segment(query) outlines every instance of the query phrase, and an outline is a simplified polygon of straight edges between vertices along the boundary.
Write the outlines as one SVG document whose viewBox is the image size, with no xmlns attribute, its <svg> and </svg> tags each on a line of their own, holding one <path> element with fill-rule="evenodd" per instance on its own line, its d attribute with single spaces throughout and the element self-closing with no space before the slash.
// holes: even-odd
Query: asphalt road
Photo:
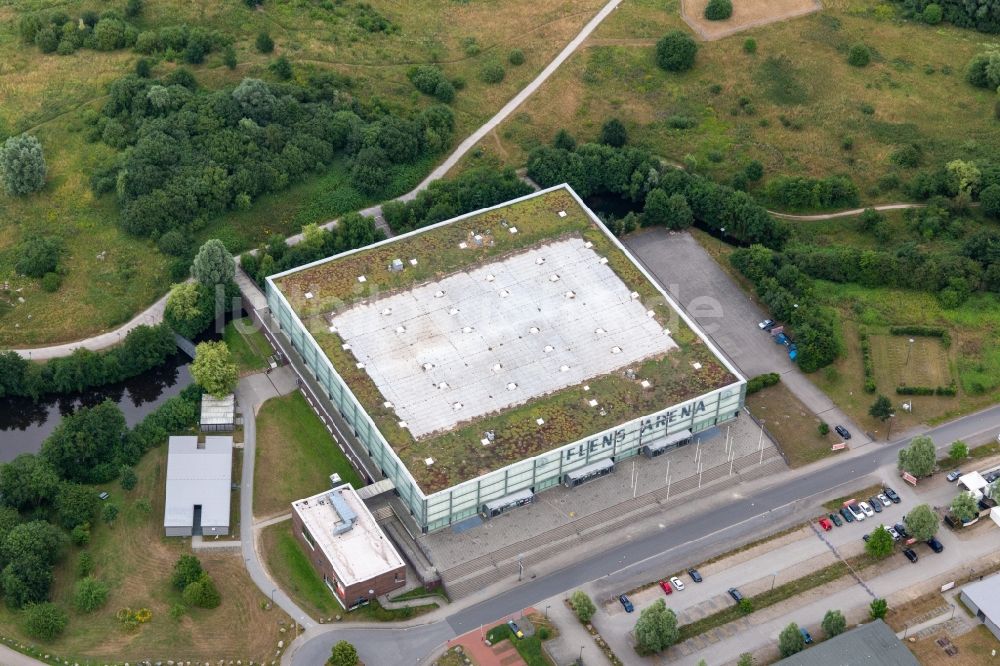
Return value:
<svg viewBox="0 0 1000 666">
<path fill-rule="evenodd" d="M 629 589 L 633 580 L 641 580 L 645 571 L 659 566 L 665 556 L 680 564 L 697 561 L 706 549 L 721 542 L 733 542 L 767 529 L 805 510 L 812 511 L 819 501 L 834 495 L 839 486 L 859 484 L 868 474 L 893 479 L 898 450 L 908 444 L 911 437 L 885 445 L 870 445 L 840 462 L 797 475 L 743 498 L 724 511 L 717 511 L 708 516 L 694 516 L 669 525 L 664 530 L 593 555 L 561 571 L 543 576 L 487 600 L 461 609 L 439 622 L 407 629 L 384 629 L 376 630 L 348 628 L 318 634 L 296 650 L 293 663 L 302 666 L 322 663 L 335 641 L 342 639 L 353 641 L 365 663 L 416 663 L 444 641 L 588 582 L 597 581 L 600 588 L 610 590 Z M 976 441 L 1000 431 L 1000 406 L 995 406 L 928 431 L 938 447 L 944 449 L 957 439 Z M 395 662 L 402 655 L 409 658 Z"/>
</svg>

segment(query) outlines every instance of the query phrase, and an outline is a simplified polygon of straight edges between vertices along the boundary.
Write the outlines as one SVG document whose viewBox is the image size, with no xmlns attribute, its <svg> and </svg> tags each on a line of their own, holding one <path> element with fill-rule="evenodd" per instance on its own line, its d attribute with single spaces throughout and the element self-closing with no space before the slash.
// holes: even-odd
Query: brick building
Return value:
<svg viewBox="0 0 1000 666">
<path fill-rule="evenodd" d="M 344 484 L 333 489 L 292 503 L 294 532 L 314 566 L 338 601 L 348 609 L 364 604 L 374 598 L 404 586 L 406 581 L 405 564 L 397 550 L 378 525 L 373 516 L 349 484 Z"/>
</svg>

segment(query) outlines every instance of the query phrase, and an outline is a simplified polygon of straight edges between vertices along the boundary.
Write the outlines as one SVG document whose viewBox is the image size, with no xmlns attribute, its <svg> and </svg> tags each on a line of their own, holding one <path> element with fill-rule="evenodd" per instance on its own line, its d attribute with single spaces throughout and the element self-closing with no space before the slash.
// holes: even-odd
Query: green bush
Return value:
<svg viewBox="0 0 1000 666">
<path fill-rule="evenodd" d="M 100 608 L 106 603 L 109 592 L 109 588 L 107 584 L 90 576 L 88 576 L 74 583 L 73 602 L 73 606 L 78 612 L 85 613 L 90 613 Z"/>
<path fill-rule="evenodd" d="M 207 573 L 202 572 L 199 578 L 185 587 L 182 595 L 184 602 L 191 606 L 210 609 L 218 606 L 221 602 L 221 597 L 211 577 Z"/>
<path fill-rule="evenodd" d="M 920 164 L 922 157 L 922 151 L 919 146 L 912 144 L 908 144 L 897 149 L 890 155 L 889 159 L 892 163 L 905 168 L 913 168 Z"/>
<path fill-rule="evenodd" d="M 520 49 L 514 49 L 510 51 L 508 57 L 508 61 L 511 65 L 518 66 L 524 63 L 525 59 L 524 52 Z"/>
<path fill-rule="evenodd" d="M 50 641 L 60 636 L 64 631 L 69 620 L 67 613 L 55 604 L 47 603 L 32 604 L 26 607 L 23 613 L 23 628 L 26 634 L 35 639 L 45 641 Z"/>
<path fill-rule="evenodd" d="M 287 57 L 282 55 L 269 64 L 268 69 L 280 80 L 286 81 L 292 78 L 293 73 L 291 64 Z"/>
<path fill-rule="evenodd" d="M 940 5 L 932 3 L 924 7 L 921 17 L 924 22 L 930 25 L 936 25 L 941 22 L 943 13 Z"/>
<path fill-rule="evenodd" d="M 93 572 L 94 564 L 92 555 L 88 552 L 82 552 L 78 560 L 76 567 L 76 574 L 78 578 L 84 578 L 88 576 Z"/>
<path fill-rule="evenodd" d="M 870 63 L 871 57 L 870 49 L 865 45 L 860 43 L 851 46 L 848 57 L 848 63 L 855 67 L 865 67 Z"/>
<path fill-rule="evenodd" d="M 47 173 L 47 168 L 41 144 L 36 136 L 25 134 L 8 137 L 0 147 L 0 174 L 5 190 L 9 195 L 18 196 L 29 194 L 38 190 L 44 186 Z"/>
<path fill-rule="evenodd" d="M 274 49 L 274 43 L 268 32 L 262 31 L 257 35 L 255 43 L 257 50 L 261 53 L 271 53 Z"/>
<path fill-rule="evenodd" d="M 825 421 L 821 421 L 818 425 L 818 432 L 820 436 L 825 437 L 830 431 L 830 427 Z"/>
<path fill-rule="evenodd" d="M 656 63 L 662 69 L 672 72 L 681 72 L 689 70 L 693 67 L 698 47 L 694 39 L 688 34 L 679 30 L 672 30 L 658 41 L 656 47 Z"/>
<path fill-rule="evenodd" d="M 489 84 L 497 84 L 503 81 L 505 75 L 505 71 L 503 67 L 499 62 L 492 61 L 483 65 L 479 72 L 479 77 L 482 82 Z"/>
<path fill-rule="evenodd" d="M 576 590 L 570 597 L 570 604 L 574 612 L 580 621 L 585 624 L 590 622 L 591 619 L 596 611 L 596 608 L 589 596 L 581 590 Z"/>
<path fill-rule="evenodd" d="M 172 585 L 177 589 L 183 591 L 192 583 L 198 580 L 203 573 L 201 564 L 197 557 L 189 554 L 181 555 L 175 564 L 171 578 Z"/>
<path fill-rule="evenodd" d="M 704 15 L 706 19 L 715 21 L 727 19 L 731 17 L 733 10 L 733 6 L 731 0 L 709 0 L 709 1 L 704 11 Z"/>
<path fill-rule="evenodd" d="M 751 55 L 756 54 L 758 46 L 757 41 L 753 38 L 747 38 L 743 44 L 743 51 L 746 53 Z"/>
<path fill-rule="evenodd" d="M 686 116 L 676 115 L 668 116 L 667 123 L 668 127 L 672 129 L 689 129 L 694 127 L 698 124 L 696 119 Z"/>
<path fill-rule="evenodd" d="M 768 387 L 778 384 L 780 381 L 780 375 L 777 373 L 766 373 L 751 378 L 747 383 L 746 395 L 750 395 Z"/>
<path fill-rule="evenodd" d="M 62 278 L 58 273 L 52 272 L 48 272 L 43 276 L 40 284 L 42 289 L 47 292 L 52 293 L 58 290 L 61 285 Z"/>
</svg>

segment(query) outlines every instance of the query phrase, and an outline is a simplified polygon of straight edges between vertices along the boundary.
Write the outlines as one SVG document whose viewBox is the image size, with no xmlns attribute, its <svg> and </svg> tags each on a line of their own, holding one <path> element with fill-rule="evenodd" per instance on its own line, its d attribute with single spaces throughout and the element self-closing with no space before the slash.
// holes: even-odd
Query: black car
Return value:
<svg viewBox="0 0 1000 666">
<path fill-rule="evenodd" d="M 905 539 L 909 537 L 909 535 L 903 523 L 895 523 L 894 528 L 901 538 Z"/>
<path fill-rule="evenodd" d="M 625 594 L 621 594 L 618 598 L 624 609 L 628 613 L 634 612 L 634 606 Z"/>
<path fill-rule="evenodd" d="M 737 588 L 729 588 L 727 592 L 738 604 L 743 599 L 742 595 Z"/>
<path fill-rule="evenodd" d="M 699 572 L 695 568 L 691 568 L 687 570 L 689 575 L 695 583 L 702 583 L 703 579 Z"/>
<path fill-rule="evenodd" d="M 944 549 L 943 544 L 935 538 L 933 537 L 926 541 L 927 545 L 936 553 L 941 553 Z"/>
<path fill-rule="evenodd" d="M 911 563 L 915 563 L 918 561 L 918 557 L 915 551 L 910 548 L 903 549 L 903 553 Z"/>
<path fill-rule="evenodd" d="M 854 516 L 845 506 L 838 511 L 847 523 L 851 523 L 854 522 Z"/>
<path fill-rule="evenodd" d="M 875 513 L 881 513 L 883 509 L 881 502 L 878 498 L 873 496 L 873 497 L 869 498 L 869 503 L 871 506 Z"/>
<path fill-rule="evenodd" d="M 842 526 L 843 522 L 839 515 L 835 513 L 830 513 L 828 516 L 834 525 L 838 527 Z"/>
<path fill-rule="evenodd" d="M 900 503 L 901 499 L 895 491 L 889 487 L 884 487 L 883 492 L 889 499 L 891 501 L 896 504 Z"/>
<path fill-rule="evenodd" d="M 851 434 L 846 428 L 841 425 L 835 425 L 835 431 L 845 440 L 851 439 Z"/>
</svg>

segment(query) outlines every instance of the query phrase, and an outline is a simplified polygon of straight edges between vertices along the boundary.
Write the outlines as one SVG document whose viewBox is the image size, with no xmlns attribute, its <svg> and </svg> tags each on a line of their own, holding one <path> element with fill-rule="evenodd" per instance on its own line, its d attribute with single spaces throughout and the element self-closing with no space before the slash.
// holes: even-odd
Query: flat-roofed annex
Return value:
<svg viewBox="0 0 1000 666">
<path fill-rule="evenodd" d="M 333 317 L 330 321 L 416 440 L 454 427 L 460 423 L 530 401 L 535 398 L 669 351 L 678 345 L 593 248 L 579 236 L 536 245 L 507 257 L 399 293 L 357 304 Z"/>
</svg>

